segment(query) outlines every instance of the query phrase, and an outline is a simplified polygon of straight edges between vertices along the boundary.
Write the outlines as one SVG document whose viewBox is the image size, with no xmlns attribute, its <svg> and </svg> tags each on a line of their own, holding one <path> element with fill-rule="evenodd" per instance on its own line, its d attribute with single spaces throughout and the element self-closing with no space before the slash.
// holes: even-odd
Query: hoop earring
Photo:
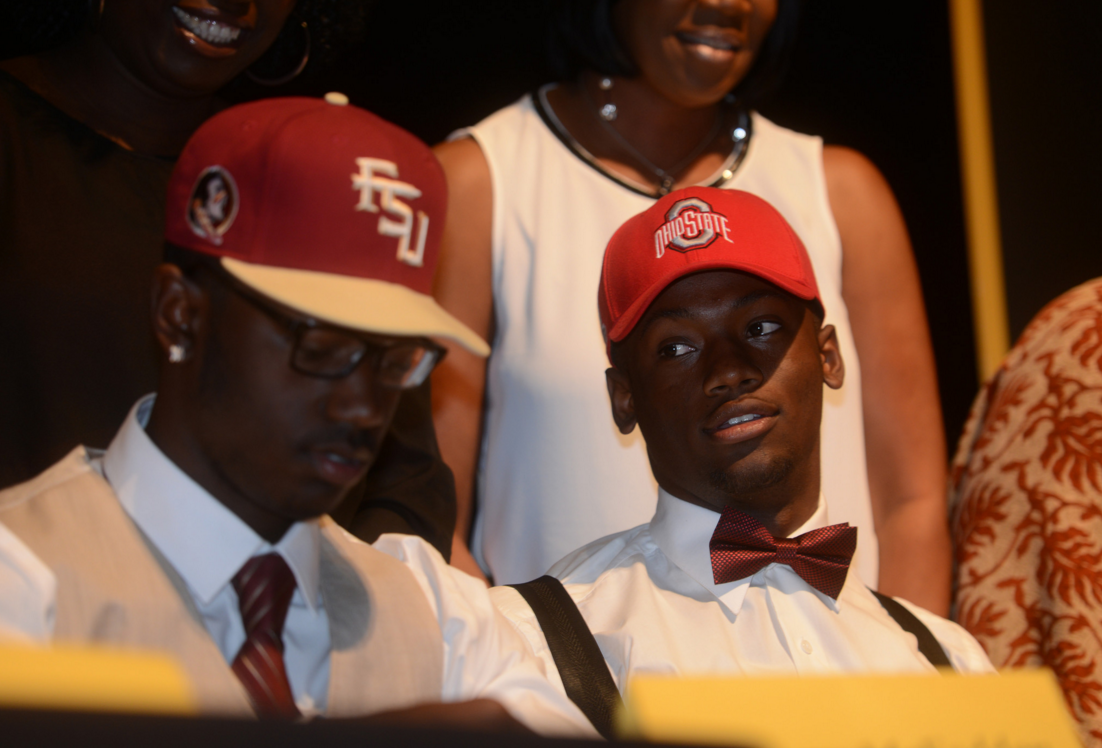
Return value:
<svg viewBox="0 0 1102 748">
<path fill-rule="evenodd" d="M 282 85 L 296 78 L 305 68 L 309 60 L 311 48 L 311 39 L 308 27 L 306 21 L 301 21 L 299 25 L 304 36 L 305 40 L 304 50 L 302 58 L 295 68 L 289 73 L 279 77 L 273 78 L 265 78 L 257 75 L 250 69 L 246 69 L 245 73 L 254 82 L 261 85 L 271 87 Z"/>
</svg>

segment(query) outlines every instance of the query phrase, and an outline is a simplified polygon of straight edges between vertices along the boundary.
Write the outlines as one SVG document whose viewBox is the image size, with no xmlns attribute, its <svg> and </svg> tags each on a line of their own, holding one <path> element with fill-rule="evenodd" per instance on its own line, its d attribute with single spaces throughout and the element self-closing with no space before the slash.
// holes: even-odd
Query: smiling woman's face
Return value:
<svg viewBox="0 0 1102 748">
<path fill-rule="evenodd" d="M 742 80 L 749 71 L 776 17 L 778 0 L 622 0 L 614 8 L 614 23 L 620 40 L 639 69 L 643 80 L 653 89 L 669 100 L 686 107 L 701 107 L 716 103 Z"/>
<path fill-rule="evenodd" d="M 113 54 L 129 73 L 158 93 L 175 98 L 185 98 L 212 93 L 225 85 L 261 56 L 274 41 L 295 4 L 295 0 L 111 0 L 105 4 L 96 30 Z"/>
</svg>

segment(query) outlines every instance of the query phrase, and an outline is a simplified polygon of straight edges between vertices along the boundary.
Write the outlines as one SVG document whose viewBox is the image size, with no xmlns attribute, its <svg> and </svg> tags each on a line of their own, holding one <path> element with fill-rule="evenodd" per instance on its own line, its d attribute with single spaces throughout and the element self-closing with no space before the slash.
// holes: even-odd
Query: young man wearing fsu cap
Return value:
<svg viewBox="0 0 1102 748">
<path fill-rule="evenodd" d="M 484 356 L 486 343 L 435 305 L 429 293 L 445 205 L 444 177 L 429 149 L 407 133 L 331 95 L 323 100 L 275 99 L 228 109 L 201 126 L 181 155 L 168 189 L 166 259 L 153 280 L 151 317 L 164 357 L 158 393 L 139 400 L 105 453 L 79 448 L 34 480 L 0 493 L 0 519 L 57 577 L 54 639 L 135 647 L 173 652 L 190 675 L 203 712 L 295 718 L 301 715 L 358 716 L 430 702 L 493 699 L 462 710 L 551 732 L 587 732 L 582 715 L 546 681 L 542 664 L 494 609 L 482 584 L 453 569 L 420 537 L 384 536 L 389 555 L 351 538 L 326 515 L 371 466 L 402 390 L 420 385 L 445 351 L 433 338 L 446 338 Z"/>
<path fill-rule="evenodd" d="M 762 674 L 933 670 L 931 663 L 887 609 L 906 619 L 911 612 L 933 633 L 954 668 L 972 671 L 991 669 L 983 650 L 962 628 L 913 606 L 879 599 L 847 568 L 856 543 L 856 527 L 829 525 L 820 491 L 819 438 L 823 386 L 840 387 L 844 371 L 833 327 L 825 325 L 812 265 L 800 240 L 773 206 L 747 192 L 691 187 L 666 196 L 622 226 L 607 246 L 599 289 L 599 311 L 613 366 L 606 373 L 613 415 L 622 433 L 641 427 L 659 489 L 658 510 L 649 524 L 601 539 L 567 556 L 551 568 L 579 609 L 620 689 L 639 672 Z M 544 608 L 550 586 L 539 593 L 495 588 L 495 601 L 546 659 L 549 647 L 532 608 Z"/>
</svg>

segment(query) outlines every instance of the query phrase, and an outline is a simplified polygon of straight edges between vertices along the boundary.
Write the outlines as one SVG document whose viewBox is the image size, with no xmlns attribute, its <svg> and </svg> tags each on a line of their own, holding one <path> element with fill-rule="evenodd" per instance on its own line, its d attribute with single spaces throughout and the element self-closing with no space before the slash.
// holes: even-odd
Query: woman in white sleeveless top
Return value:
<svg viewBox="0 0 1102 748">
<path fill-rule="evenodd" d="M 944 614 L 948 606 L 949 549 L 944 506 L 945 455 L 933 360 L 916 269 L 902 218 L 889 188 L 877 170 L 861 155 L 779 127 L 746 108 L 783 60 L 793 29 L 797 5 L 789 0 L 574 0 L 560 4 L 559 37 L 571 83 L 542 88 L 436 148 L 448 177 L 450 204 L 435 294 L 443 306 L 493 343 L 488 365 L 454 350 L 434 376 L 434 409 L 441 450 L 456 474 L 460 508 L 453 562 L 479 574 L 465 544 L 476 486 L 478 508 L 471 552 L 496 583 L 521 582 L 540 575 L 561 556 L 594 539 L 650 521 L 657 495 L 640 435 L 620 436 L 611 419 L 604 378 L 606 359 L 596 308 L 596 289 L 605 243 L 619 225 L 674 187 L 708 183 L 750 191 L 772 202 L 799 233 L 812 257 L 829 322 L 836 325 L 846 364 L 845 387 L 827 393 L 823 416 L 822 489 L 831 522 L 848 521 L 860 527 L 857 565 L 865 582 Z"/>
</svg>

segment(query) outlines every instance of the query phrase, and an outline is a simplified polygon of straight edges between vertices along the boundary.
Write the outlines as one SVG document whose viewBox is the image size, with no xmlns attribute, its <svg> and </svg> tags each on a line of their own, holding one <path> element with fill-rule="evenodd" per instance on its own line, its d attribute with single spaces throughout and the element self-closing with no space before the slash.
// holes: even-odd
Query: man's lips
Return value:
<svg viewBox="0 0 1102 748">
<path fill-rule="evenodd" d="M 351 449 L 345 445 L 325 445 L 312 448 L 309 452 L 311 461 L 318 473 L 324 480 L 342 487 L 347 487 L 359 480 L 370 466 L 373 455 L 370 450 L 362 449 Z"/>
<path fill-rule="evenodd" d="M 172 7 L 175 23 L 178 30 L 197 52 L 209 57 L 225 57 L 235 53 L 241 42 L 243 37 L 252 27 L 241 18 L 227 15 L 213 10 L 177 6 Z"/>
<path fill-rule="evenodd" d="M 720 406 L 710 418 L 703 430 L 710 438 L 726 443 L 736 443 L 752 439 L 762 435 L 772 429 L 776 422 L 779 411 L 775 406 L 752 400 L 745 401 L 731 401 Z"/>
</svg>

